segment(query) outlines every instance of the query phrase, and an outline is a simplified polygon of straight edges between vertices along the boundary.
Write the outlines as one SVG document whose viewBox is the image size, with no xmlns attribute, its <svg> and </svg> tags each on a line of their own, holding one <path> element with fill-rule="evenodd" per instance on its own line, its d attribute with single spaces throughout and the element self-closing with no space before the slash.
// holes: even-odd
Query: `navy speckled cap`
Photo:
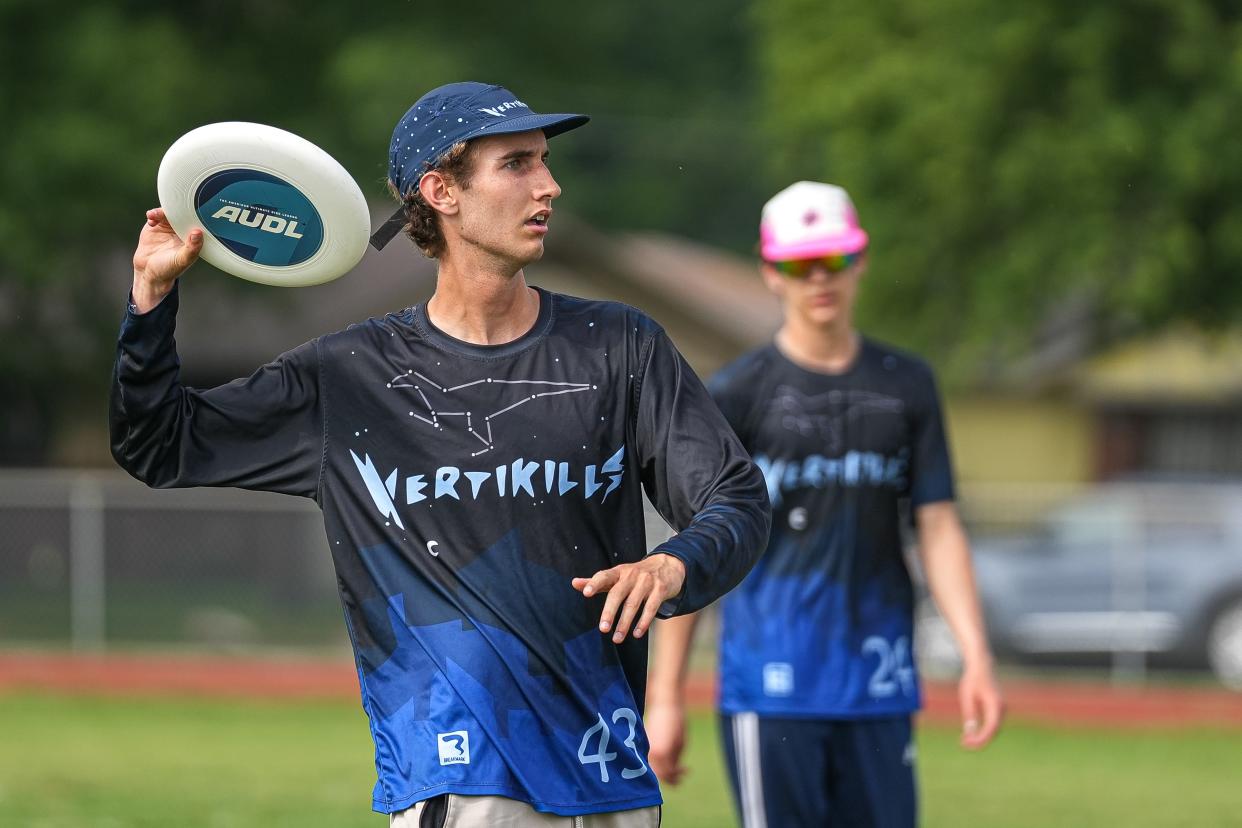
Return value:
<svg viewBox="0 0 1242 828">
<path fill-rule="evenodd" d="M 395 127 L 389 147 L 388 178 L 402 196 L 418 183 L 423 174 L 434 167 L 445 153 L 458 143 L 487 135 L 506 134 L 542 129 L 549 138 L 587 123 L 589 116 L 579 114 L 536 114 L 513 93 L 501 86 L 472 82 L 458 82 L 439 87 L 427 93 L 408 110 Z M 403 221 L 399 210 L 372 238 L 371 244 L 380 250 L 399 231 Z"/>
<path fill-rule="evenodd" d="M 394 129 L 389 152 L 388 178 L 402 195 L 418 183 L 423 173 L 434 166 L 442 155 L 455 144 L 485 135 L 514 133 L 542 129 L 548 138 L 586 124 L 589 118 L 578 114 L 536 114 L 512 92 L 500 86 L 471 82 L 460 82 L 439 87 L 427 93 L 408 110 Z"/>
</svg>

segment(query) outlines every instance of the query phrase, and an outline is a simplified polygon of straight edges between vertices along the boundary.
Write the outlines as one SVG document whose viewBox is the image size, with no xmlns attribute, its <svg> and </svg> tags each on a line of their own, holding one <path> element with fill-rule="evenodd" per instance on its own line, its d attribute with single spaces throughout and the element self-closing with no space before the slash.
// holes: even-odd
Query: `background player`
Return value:
<svg viewBox="0 0 1242 828">
<path fill-rule="evenodd" d="M 178 278 L 202 250 L 202 230 L 179 240 L 159 209 L 149 212 L 135 254 L 131 303 L 120 334 L 110 411 L 114 456 L 130 473 L 153 486 L 235 486 L 313 497 L 322 509 L 372 734 L 378 775 L 372 806 L 405 827 L 450 816 L 451 825 L 558 825 L 584 814 L 587 826 L 656 826 L 659 785 L 648 767 L 642 722 L 647 652 L 642 636 L 656 614 L 698 610 L 740 581 L 763 549 L 770 517 L 763 479 L 705 391 L 656 322 L 630 307 L 557 295 L 527 286 L 522 267 L 540 258 L 559 187 L 547 165 L 547 138 L 585 123 L 584 115 L 539 115 L 502 87 L 460 82 L 423 96 L 397 124 L 390 147 L 389 181 L 404 201 L 404 224 L 420 249 L 439 260 L 436 292 L 428 302 L 324 336 L 290 351 L 248 378 L 202 392 L 180 385 L 174 337 Z M 643 489 L 680 534 L 646 554 L 642 503 Z"/>
<path fill-rule="evenodd" d="M 914 594 L 903 556 L 901 524 L 905 501 L 912 509 L 921 559 L 932 594 L 956 637 L 965 666 L 959 685 L 964 747 L 982 748 L 998 729 L 1003 712 L 974 583 L 968 543 L 953 502 L 954 486 L 936 387 L 930 367 L 916 358 L 858 335 L 852 313 L 869 243 L 846 191 L 826 183 L 800 182 L 775 195 L 764 207 L 760 229 L 763 279 L 783 303 L 784 322 L 773 343 L 727 366 L 711 383 L 712 394 L 765 475 L 774 509 L 768 551 L 739 588 L 723 599 L 720 659 L 720 706 L 725 754 L 744 826 L 912 825 L 917 821 L 911 715 L 921 705 L 912 647 Z M 684 739 L 683 681 L 694 616 L 660 623 L 648 711 L 652 766 L 665 781 L 677 782 Z"/>
</svg>

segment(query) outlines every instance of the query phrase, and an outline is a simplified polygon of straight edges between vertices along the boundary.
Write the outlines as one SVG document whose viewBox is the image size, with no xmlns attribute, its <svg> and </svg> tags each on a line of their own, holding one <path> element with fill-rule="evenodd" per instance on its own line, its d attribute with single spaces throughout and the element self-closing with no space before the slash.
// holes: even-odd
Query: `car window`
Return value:
<svg viewBox="0 0 1242 828">
<path fill-rule="evenodd" d="M 1221 511 L 1222 502 L 1219 498 L 1208 495 L 1196 499 L 1169 497 L 1161 497 L 1153 500 L 1144 510 L 1144 531 L 1150 544 L 1175 548 L 1215 546 L 1225 543 L 1228 533 L 1227 515 Z"/>
<path fill-rule="evenodd" d="M 1109 546 L 1127 538 L 1133 538 L 1138 530 L 1136 508 L 1131 501 L 1120 498 L 1075 500 L 1054 511 L 1048 518 L 1047 529 L 1055 546 L 1069 550 L 1082 550 Z"/>
</svg>

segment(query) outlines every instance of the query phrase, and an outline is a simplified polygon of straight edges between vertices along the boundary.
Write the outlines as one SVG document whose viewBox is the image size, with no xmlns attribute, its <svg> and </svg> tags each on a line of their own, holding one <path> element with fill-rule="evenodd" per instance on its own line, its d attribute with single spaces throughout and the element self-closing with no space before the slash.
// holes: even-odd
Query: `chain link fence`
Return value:
<svg viewBox="0 0 1242 828">
<path fill-rule="evenodd" d="M 68 646 L 80 650 L 97 650 L 107 646 L 187 644 L 230 649 L 285 646 L 328 648 L 347 647 L 336 591 L 335 579 L 318 509 L 312 502 L 276 495 L 221 489 L 199 489 L 154 492 L 122 474 L 103 472 L 6 472 L 0 475 L 0 645 Z"/>
<path fill-rule="evenodd" d="M 171 646 L 233 651 L 281 648 L 348 651 L 333 569 L 317 506 L 303 499 L 226 489 L 152 491 L 117 471 L 7 471 L 0 473 L 0 647 L 64 647 L 79 650 Z M 974 545 L 976 571 L 994 645 L 1002 659 L 1105 664 L 1119 681 L 1141 679 L 1154 659 L 1213 669 L 1227 682 L 1242 685 L 1242 486 L 1197 484 L 1108 484 L 1082 487 L 1022 484 L 963 488 L 961 511 Z M 925 600 L 915 649 L 928 672 L 948 674 L 956 668 L 956 652 L 947 626 Z M 700 664 L 710 661 L 716 618 L 708 612 L 696 651 Z M 668 527 L 648 508 L 648 541 L 653 545 L 668 534 Z"/>
<path fill-rule="evenodd" d="M 230 489 L 151 490 L 119 471 L 19 471 L 0 471 L 0 647 L 63 647 L 94 652 L 113 647 L 186 646 L 235 651 L 279 647 L 336 650 L 349 648 L 321 514 L 312 501 L 292 497 Z M 652 509 L 647 509 L 647 529 L 652 544 L 668 536 L 670 529 Z"/>
</svg>

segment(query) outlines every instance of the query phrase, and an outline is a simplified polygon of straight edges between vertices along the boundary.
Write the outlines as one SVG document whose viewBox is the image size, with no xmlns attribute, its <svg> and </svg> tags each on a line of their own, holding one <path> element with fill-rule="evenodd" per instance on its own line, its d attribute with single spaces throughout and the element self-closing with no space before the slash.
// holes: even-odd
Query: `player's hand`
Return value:
<svg viewBox="0 0 1242 828">
<path fill-rule="evenodd" d="M 177 278 L 198 259 L 203 243 L 203 231 L 196 227 L 185 241 L 176 235 L 162 208 L 154 208 L 146 212 L 146 223 L 143 228 L 133 258 L 134 274 L 133 301 L 140 312 L 146 312 L 152 308 L 170 292 Z"/>
<path fill-rule="evenodd" d="M 985 747 L 995 736 L 1002 722 L 1004 710 L 1003 699 L 990 667 L 972 667 L 968 665 L 959 681 L 958 694 L 963 726 L 960 743 L 964 748 L 975 750 Z"/>
<path fill-rule="evenodd" d="M 643 718 L 644 726 L 649 742 L 648 764 L 661 783 L 677 785 L 686 771 L 680 760 L 686 743 L 686 727 L 684 705 L 670 702 L 652 704 L 649 700 Z"/>
<path fill-rule="evenodd" d="M 667 553 L 654 553 L 638 563 L 620 565 L 597 572 L 591 578 L 573 578 L 572 586 L 587 598 L 599 593 L 608 593 L 599 624 L 600 633 L 612 632 L 613 643 L 623 643 L 632 624 L 634 638 L 641 638 L 649 628 L 663 602 L 677 596 L 681 591 L 685 577 L 685 566 L 679 559 Z"/>
</svg>

